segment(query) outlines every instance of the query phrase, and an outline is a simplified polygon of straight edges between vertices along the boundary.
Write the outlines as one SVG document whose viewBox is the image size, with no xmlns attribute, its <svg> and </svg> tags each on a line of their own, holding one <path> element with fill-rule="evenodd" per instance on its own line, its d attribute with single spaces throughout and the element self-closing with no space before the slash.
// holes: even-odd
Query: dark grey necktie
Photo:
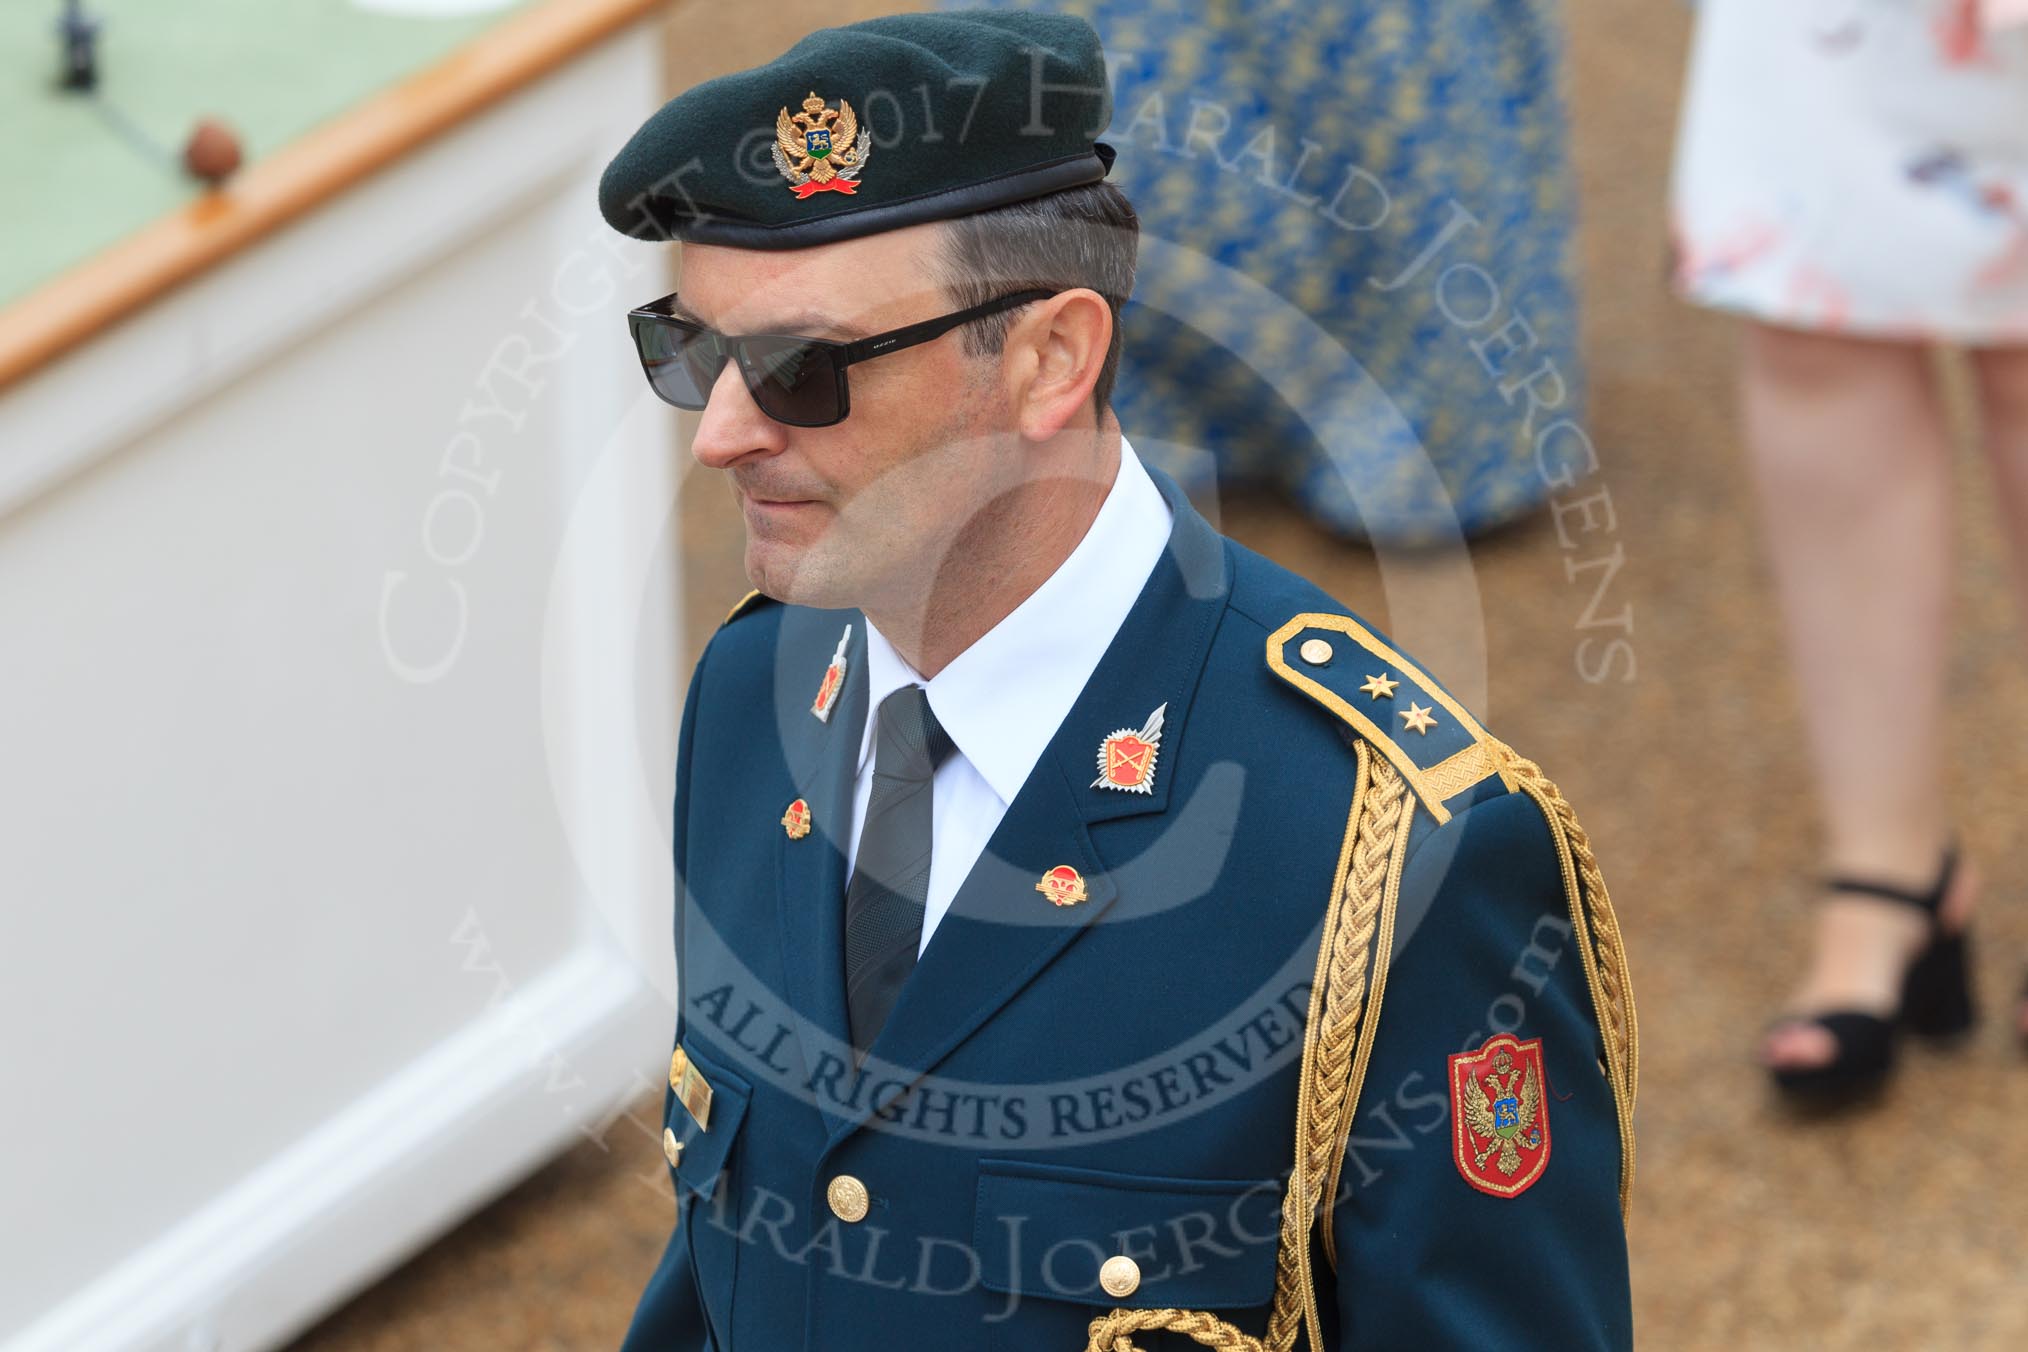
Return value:
<svg viewBox="0 0 2028 1352">
<path fill-rule="evenodd" d="M 931 860 L 933 775 L 954 745 L 933 716 L 923 687 L 910 685 L 887 695 L 878 708 L 873 782 L 845 900 L 845 976 L 851 1039 L 862 1059 L 893 1008 L 902 985 L 915 965 L 922 928 Z"/>
</svg>

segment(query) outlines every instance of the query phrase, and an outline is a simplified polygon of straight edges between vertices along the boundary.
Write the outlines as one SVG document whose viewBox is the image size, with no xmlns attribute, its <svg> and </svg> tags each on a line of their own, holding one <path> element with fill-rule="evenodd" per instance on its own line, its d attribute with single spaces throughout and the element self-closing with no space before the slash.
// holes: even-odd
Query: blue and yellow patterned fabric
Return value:
<svg viewBox="0 0 2028 1352">
<path fill-rule="evenodd" d="M 676 1223 L 621 1352 L 864 1352 L 895 1348 L 1118 1352 L 1460 1349 L 1622 1352 L 1633 1345 L 1624 1213 L 1631 1187 L 1637 1038 L 1622 946 L 1592 851 L 1560 795 L 1406 655 L 1313 585 L 1222 537 L 1157 470 L 1174 522 L 1167 552 L 938 925 L 863 1063 L 856 1063 L 847 1020 L 844 907 L 854 776 L 870 700 L 863 614 L 749 600 L 716 632 L 691 681 L 676 769 L 672 836 L 679 1004 L 662 1128 Z M 1101 739 L 1165 709 L 1150 790 L 1118 793 L 1091 781 Z"/>
<path fill-rule="evenodd" d="M 1452 541 L 1528 512 L 1551 490 L 1535 459 L 1545 427 L 1583 421 L 1559 11 L 1553 0 L 1322 0 L 1053 0 L 1046 7 L 1086 16 L 1101 35 L 1114 76 L 1114 180 L 1138 209 L 1145 233 L 1141 277 L 1124 319 L 1125 353 L 1115 407 L 1137 449 L 1197 491 L 1217 478 L 1279 487 L 1330 528 L 1357 537 L 1419 545 Z M 1582 434 L 1569 425 L 1543 442 L 1550 463 Z"/>
</svg>

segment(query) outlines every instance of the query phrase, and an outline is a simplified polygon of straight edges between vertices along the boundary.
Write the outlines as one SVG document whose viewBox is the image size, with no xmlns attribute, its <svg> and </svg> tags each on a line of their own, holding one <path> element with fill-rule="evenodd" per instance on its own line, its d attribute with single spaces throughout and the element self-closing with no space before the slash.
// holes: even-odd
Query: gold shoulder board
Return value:
<svg viewBox="0 0 2028 1352">
<path fill-rule="evenodd" d="M 772 603 L 772 599 L 757 589 L 750 591 L 731 607 L 721 622 L 721 626 L 728 624 L 743 614 L 762 605 Z"/>
<path fill-rule="evenodd" d="M 1342 614 L 1304 613 L 1295 616 L 1269 636 L 1266 645 L 1267 664 L 1278 677 L 1343 719 L 1391 762 L 1439 824 L 1452 816 L 1446 802 L 1496 774 L 1510 792 L 1517 786 L 1506 766 L 1510 752 L 1429 676 L 1358 621 Z"/>
</svg>

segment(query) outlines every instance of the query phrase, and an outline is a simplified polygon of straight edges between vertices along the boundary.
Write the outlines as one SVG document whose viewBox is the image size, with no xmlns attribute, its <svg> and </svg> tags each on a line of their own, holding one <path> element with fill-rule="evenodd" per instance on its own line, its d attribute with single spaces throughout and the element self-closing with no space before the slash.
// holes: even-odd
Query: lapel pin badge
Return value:
<svg viewBox="0 0 2028 1352">
<path fill-rule="evenodd" d="M 1091 788 L 1107 788 L 1151 795 L 1166 707 L 1165 703 L 1155 710 L 1140 730 L 1121 728 L 1103 739 L 1098 752 L 1099 777 L 1092 782 Z"/>
<path fill-rule="evenodd" d="M 1071 906 L 1087 900 L 1087 895 L 1084 880 L 1075 868 L 1068 865 L 1058 865 L 1047 871 L 1034 886 L 1056 906 Z"/>
<path fill-rule="evenodd" d="M 811 712 L 821 723 L 827 723 L 843 687 L 847 663 L 846 655 L 851 633 L 851 625 L 847 624 L 834 654 L 822 677 L 818 691 L 811 707 Z"/>
<path fill-rule="evenodd" d="M 790 804 L 780 820 L 789 839 L 793 841 L 803 839 L 809 834 L 811 826 L 811 812 L 805 799 L 798 798 Z"/>
</svg>

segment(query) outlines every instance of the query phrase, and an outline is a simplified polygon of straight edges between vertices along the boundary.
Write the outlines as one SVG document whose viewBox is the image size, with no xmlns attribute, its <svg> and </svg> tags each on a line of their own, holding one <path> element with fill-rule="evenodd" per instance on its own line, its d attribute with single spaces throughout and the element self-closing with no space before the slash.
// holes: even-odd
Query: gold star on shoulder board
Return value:
<svg viewBox="0 0 2028 1352">
<path fill-rule="evenodd" d="M 1382 673 L 1370 676 L 1360 689 L 1374 699 L 1389 698 L 1393 697 L 1399 682 Z"/>
<path fill-rule="evenodd" d="M 1409 709 L 1400 714 L 1405 721 L 1405 730 L 1411 730 L 1424 735 L 1437 723 L 1432 716 L 1432 710 L 1412 702 Z"/>
</svg>

